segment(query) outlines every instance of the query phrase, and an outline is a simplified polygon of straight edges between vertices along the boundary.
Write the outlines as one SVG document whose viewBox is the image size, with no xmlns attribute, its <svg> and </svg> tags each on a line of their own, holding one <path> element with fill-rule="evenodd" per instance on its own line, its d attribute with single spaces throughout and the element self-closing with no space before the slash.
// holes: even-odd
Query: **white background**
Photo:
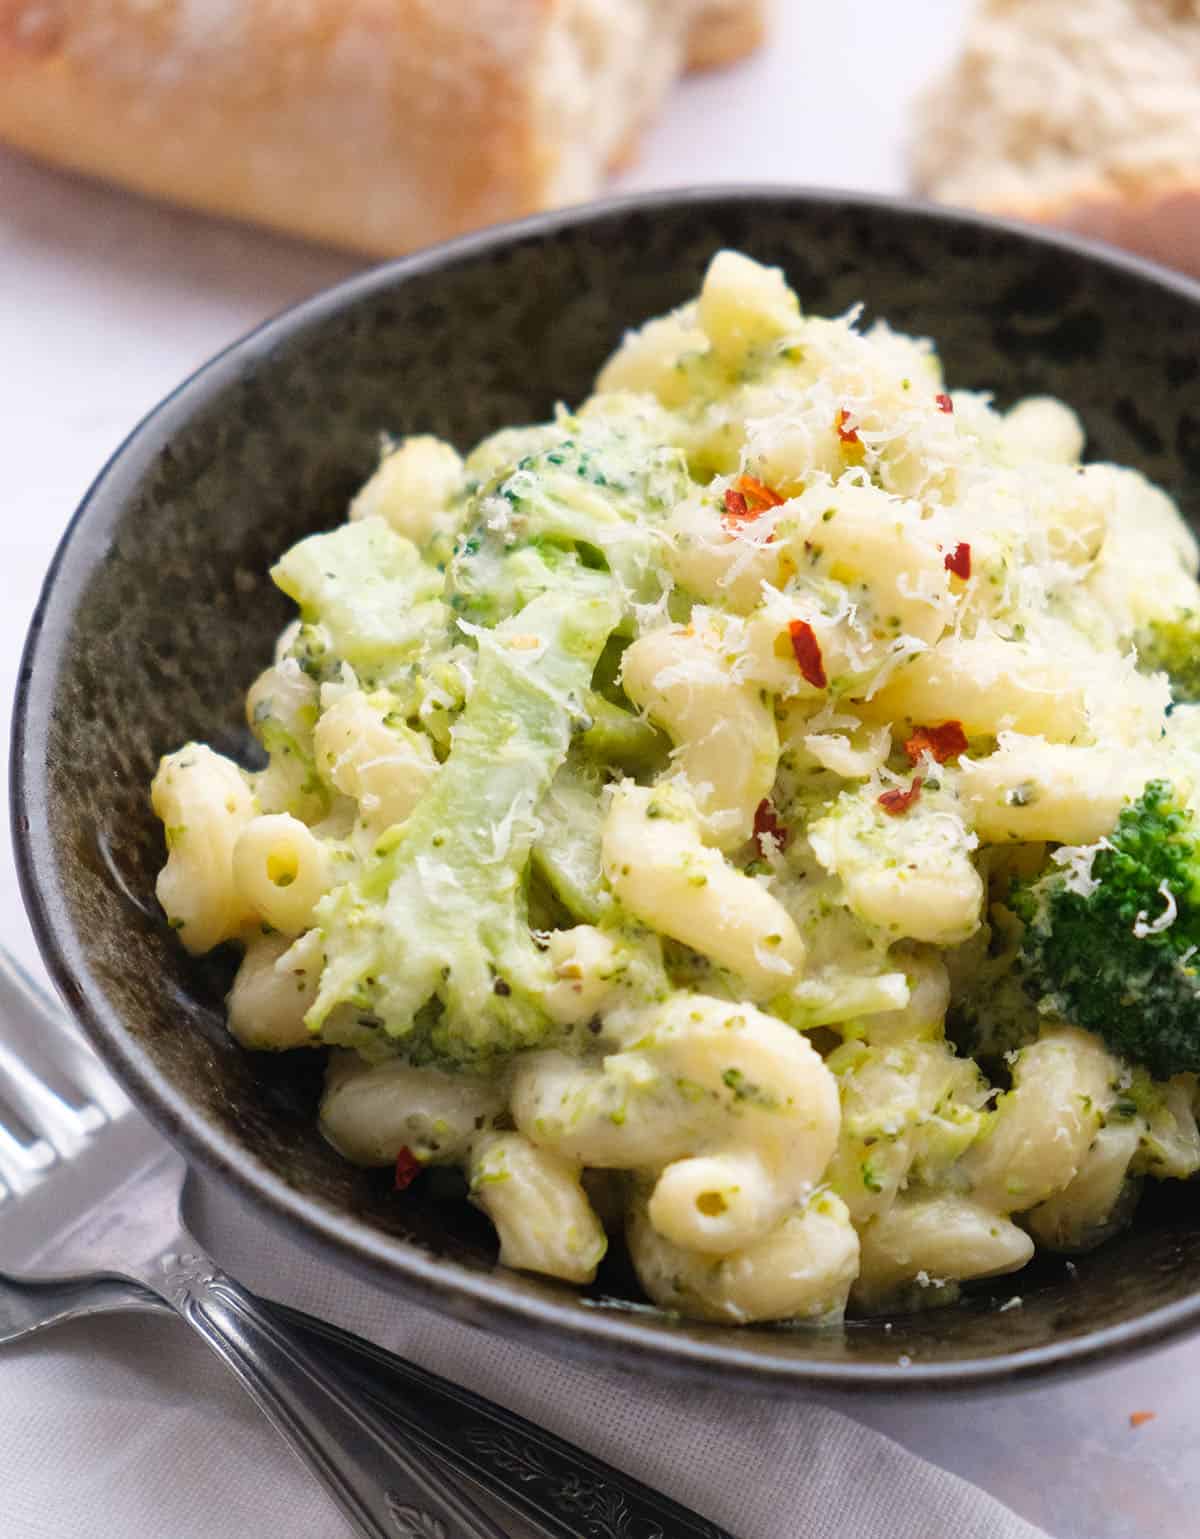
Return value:
<svg viewBox="0 0 1200 1539">
<path fill-rule="evenodd" d="M 0 153 L 0 703 L 12 696 L 23 632 L 56 540 L 90 480 L 130 427 L 187 373 L 259 320 L 362 266 L 355 258 L 166 209 Z M 636 188 L 708 181 L 775 181 L 903 191 L 907 109 L 911 94 L 953 47 L 963 12 L 962 0 L 782 0 L 771 50 L 747 66 L 685 84 L 647 141 L 640 164 L 619 185 Z M 1180 1539 L 1200 1533 L 1200 1344 L 1193 1343 L 1068 1386 L 967 1403 L 892 1407 L 864 1401 L 854 1412 L 928 1457 L 980 1483 L 1060 1539 Z M 0 934 L 32 966 L 35 956 L 11 871 L 6 822 L 0 835 Z M 63 1500 L 74 1507 L 89 1450 L 63 1449 Z M 137 1395 L 136 1381 L 113 1361 L 111 1394 Z M 0 1359 L 0 1421 L 33 1411 L 5 1405 L 5 1363 Z M 1153 1409 L 1157 1420 L 1134 1431 L 1129 1413 Z M 215 1377 L 204 1374 L 188 1393 L 216 1393 Z M 58 1534 L 52 1502 L 41 1533 Z M 96 1533 L 112 1533 L 98 1512 Z"/>
</svg>

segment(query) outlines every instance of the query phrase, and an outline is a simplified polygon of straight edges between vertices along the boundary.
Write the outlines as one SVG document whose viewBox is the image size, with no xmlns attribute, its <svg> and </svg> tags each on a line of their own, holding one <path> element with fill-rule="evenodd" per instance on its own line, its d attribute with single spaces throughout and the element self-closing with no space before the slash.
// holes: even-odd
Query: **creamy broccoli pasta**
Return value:
<svg viewBox="0 0 1200 1539">
<path fill-rule="evenodd" d="M 1100 1242 L 1130 1217 L 1143 1177 L 1187 1177 L 1200 1166 L 1195 1094 L 1200 1060 L 1200 824 L 1200 607 L 1196 544 L 1169 499 L 1132 469 L 1081 463 L 1083 430 L 1068 406 L 1039 397 L 1000 411 L 986 395 L 948 391 L 932 346 L 876 325 L 806 316 L 780 273 L 728 251 L 713 260 L 697 301 L 626 336 L 582 407 L 490 437 L 467 456 L 429 436 L 391 442 L 339 528 L 300 541 L 272 573 L 299 611 L 247 701 L 266 767 L 249 770 L 197 743 L 164 757 L 152 790 L 169 849 L 158 897 L 189 952 L 236 942 L 243 955 L 228 1001 L 230 1031 L 251 1049 L 327 1048 L 322 1130 L 349 1161 L 393 1167 L 402 1190 L 428 1166 L 455 1166 L 498 1234 L 501 1263 L 586 1285 L 612 1242 L 626 1243 L 646 1293 L 659 1306 L 712 1321 L 813 1320 L 952 1301 L 962 1281 L 1018 1271 L 1039 1247 L 1071 1252 Z"/>
</svg>

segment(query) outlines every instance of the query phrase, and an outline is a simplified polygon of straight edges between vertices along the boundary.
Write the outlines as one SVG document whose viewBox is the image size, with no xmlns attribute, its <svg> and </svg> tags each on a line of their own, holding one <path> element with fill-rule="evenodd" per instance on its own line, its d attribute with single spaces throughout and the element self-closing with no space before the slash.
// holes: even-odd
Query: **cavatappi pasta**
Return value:
<svg viewBox="0 0 1200 1539">
<path fill-rule="evenodd" d="M 425 1165 L 455 1165 L 490 1218 L 504 1265 L 592 1280 L 615 1228 L 656 1304 L 707 1320 L 830 1319 L 944 1301 L 965 1281 L 1018 1270 L 1038 1246 L 1076 1250 L 1106 1237 L 1133 1211 L 1138 1180 L 1200 1168 L 1194 1075 L 1158 1081 L 1025 992 L 1007 883 L 1099 846 L 1123 809 L 1156 774 L 1191 787 L 1200 738 L 1142 639 L 1181 611 L 1200 610 L 1196 545 L 1171 504 L 1136 472 L 1082 465 L 1083 429 L 1066 405 L 1026 399 L 1004 412 L 980 394 L 949 393 L 930 344 L 852 316 L 806 317 L 780 273 L 722 252 L 694 303 L 631 334 L 601 371 L 595 395 L 548 423 L 504 430 L 465 457 L 417 436 L 387 448 L 346 522 L 300 543 L 274 569 L 299 608 L 253 689 L 248 721 L 266 768 L 249 770 L 190 743 L 161 764 L 152 794 L 168 840 L 158 894 L 180 941 L 194 954 L 234 941 L 244 949 L 229 999 L 229 1029 L 248 1047 L 330 1049 L 322 1124 L 344 1157 L 412 1177 Z"/>
</svg>

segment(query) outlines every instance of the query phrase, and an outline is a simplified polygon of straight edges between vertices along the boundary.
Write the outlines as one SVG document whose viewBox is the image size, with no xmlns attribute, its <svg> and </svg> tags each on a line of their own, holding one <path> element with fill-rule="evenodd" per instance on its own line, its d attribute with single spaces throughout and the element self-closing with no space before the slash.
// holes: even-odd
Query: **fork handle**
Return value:
<svg viewBox="0 0 1200 1539">
<path fill-rule="evenodd" d="M 461 1482 L 447 1473 L 416 1440 L 406 1437 L 329 1359 L 308 1349 L 296 1332 L 200 1254 L 164 1256 L 167 1279 L 155 1279 L 156 1288 L 224 1360 L 280 1432 L 315 1473 L 361 1533 L 371 1539 L 511 1539 L 459 1487 Z"/>
<path fill-rule="evenodd" d="M 229 1364 L 271 1420 L 325 1484 L 350 1518 L 372 1539 L 508 1539 L 463 1491 L 469 1485 L 517 1514 L 533 1539 L 578 1539 L 585 1533 L 604 1539 L 735 1539 L 731 1533 L 614 1467 L 474 1393 L 332 1325 L 276 1303 L 261 1301 L 224 1275 L 212 1270 L 190 1278 L 172 1304 Z"/>
<path fill-rule="evenodd" d="M 507 1409 L 335 1326 L 273 1301 L 267 1307 L 361 1385 L 362 1393 L 437 1455 L 438 1460 L 515 1512 L 542 1539 L 579 1539 L 583 1533 L 601 1539 L 734 1539 L 733 1534 L 623 1472 Z"/>
</svg>

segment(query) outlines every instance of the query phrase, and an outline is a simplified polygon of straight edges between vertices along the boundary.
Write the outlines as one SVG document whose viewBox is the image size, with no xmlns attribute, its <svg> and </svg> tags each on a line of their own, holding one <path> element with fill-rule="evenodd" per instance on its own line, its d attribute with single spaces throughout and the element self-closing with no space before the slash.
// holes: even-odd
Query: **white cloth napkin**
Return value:
<svg viewBox="0 0 1200 1539">
<path fill-rule="evenodd" d="M 1038 1531 L 983 1492 L 829 1408 L 797 1399 L 782 1401 L 579 1366 L 412 1307 L 327 1265 L 237 1209 L 225 1195 L 206 1187 L 198 1192 L 191 1216 L 199 1236 L 228 1269 L 257 1290 L 357 1332 L 563 1435 L 717 1522 L 741 1539 L 1042 1539 Z M 116 1316 L 59 1328 L 0 1356 L 0 1534 L 13 1539 L 352 1539 L 338 1510 L 290 1453 L 222 1366 L 177 1321 L 145 1316 Z"/>
</svg>

